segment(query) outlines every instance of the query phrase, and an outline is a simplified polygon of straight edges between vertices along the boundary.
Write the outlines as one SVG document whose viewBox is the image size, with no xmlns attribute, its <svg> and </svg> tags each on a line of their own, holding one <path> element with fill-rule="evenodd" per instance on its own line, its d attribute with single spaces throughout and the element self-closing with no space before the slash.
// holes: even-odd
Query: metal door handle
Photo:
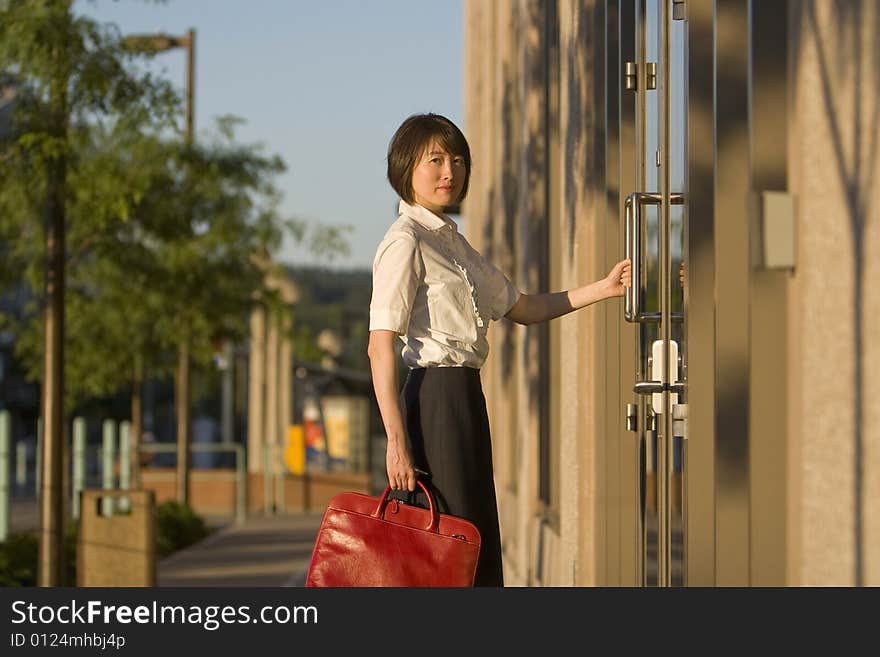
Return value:
<svg viewBox="0 0 880 657">
<path fill-rule="evenodd" d="M 661 319 L 661 312 L 648 312 L 642 309 L 641 280 L 641 272 L 643 256 L 641 236 L 643 224 L 642 205 L 661 205 L 663 196 L 656 193 L 634 192 L 625 198 L 625 217 L 624 226 L 625 258 L 631 259 L 632 267 L 632 285 L 626 290 L 625 301 L 625 321 L 636 323 L 659 323 Z M 684 194 L 674 193 L 669 195 L 671 205 L 684 205 Z M 683 313 L 672 313 L 672 321 L 683 321 Z"/>
</svg>

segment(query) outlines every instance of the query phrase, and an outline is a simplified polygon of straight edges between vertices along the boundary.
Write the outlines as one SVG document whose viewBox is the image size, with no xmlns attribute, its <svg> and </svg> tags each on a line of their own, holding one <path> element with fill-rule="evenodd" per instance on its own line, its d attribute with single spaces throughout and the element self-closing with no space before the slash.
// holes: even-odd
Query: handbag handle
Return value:
<svg viewBox="0 0 880 657">
<path fill-rule="evenodd" d="M 433 496 L 423 482 L 417 479 L 416 482 L 422 489 L 428 500 L 431 519 L 428 525 L 425 529 L 436 533 L 439 531 L 439 517 L 434 502 Z M 372 516 L 383 520 L 385 508 L 389 501 L 388 497 L 391 490 L 390 485 L 387 485 L 380 499 L 377 507 Z"/>
</svg>

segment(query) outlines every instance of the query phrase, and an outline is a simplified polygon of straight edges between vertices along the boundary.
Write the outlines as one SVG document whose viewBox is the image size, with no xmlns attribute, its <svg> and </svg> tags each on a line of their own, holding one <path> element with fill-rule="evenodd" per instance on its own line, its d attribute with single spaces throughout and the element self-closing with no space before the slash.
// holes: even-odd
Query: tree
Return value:
<svg viewBox="0 0 880 657">
<path fill-rule="evenodd" d="M 158 242 L 156 254 L 162 274 L 160 280 L 163 309 L 158 324 L 160 332 L 179 349 L 175 384 L 178 425 L 178 500 L 185 503 L 189 494 L 189 436 L 190 374 L 191 360 L 205 364 L 211 359 L 213 339 L 237 339 L 244 335 L 247 311 L 255 301 L 267 294 L 262 254 L 268 253 L 280 243 L 283 223 L 277 212 L 278 195 L 271 182 L 272 177 L 284 169 L 283 161 L 276 156 L 265 156 L 255 147 L 235 144 L 230 125 L 221 121 L 221 139 L 183 147 L 175 195 L 156 195 L 149 214 L 164 225 L 177 227 Z M 179 199 L 175 204 L 166 203 L 169 198 Z"/>
<path fill-rule="evenodd" d="M 116 214 L 130 202 L 127 189 L 118 190 L 112 212 L 101 206 L 79 216 L 74 211 L 79 190 L 70 183 L 79 163 L 80 136 L 92 125 L 117 118 L 148 123 L 163 123 L 175 106 L 175 98 L 168 84 L 134 72 L 120 46 L 118 32 L 72 14 L 72 0 L 7 0 L 0 5 L 0 70 L 14 76 L 20 84 L 12 119 L 12 137 L 0 156 L 0 206 L 7 229 L 19 233 L 23 259 L 31 279 L 41 279 L 44 298 L 44 349 L 42 414 L 44 425 L 39 583 L 47 587 L 61 582 L 64 504 L 62 496 L 64 355 L 64 308 L 66 257 L 66 232 L 69 224 L 88 232 L 100 232 L 104 218 Z M 31 248 L 39 235 L 41 222 L 46 272 L 42 276 Z"/>
<path fill-rule="evenodd" d="M 175 369 L 179 436 L 179 498 L 186 502 L 189 464 L 189 364 L 209 361 L 212 338 L 243 336 L 248 307 L 255 302 L 272 303 L 273 293 L 266 287 L 268 253 L 278 246 L 283 229 L 331 254 L 346 248 L 339 228 L 311 228 L 304 222 L 279 218 L 278 195 L 270 180 L 285 167 L 279 157 L 263 155 L 259 148 L 234 143 L 234 119 L 221 119 L 218 139 L 194 146 L 172 128 L 181 106 L 167 82 L 132 72 L 117 31 L 71 15 L 70 2 L 19 0 L 0 5 L 0 70 L 12 72 L 19 86 L 12 139 L 4 143 L 0 161 L 0 232 L 10 236 L 8 279 L 23 271 L 33 290 L 46 290 L 42 305 L 32 308 L 32 323 L 20 326 L 19 352 L 33 377 L 43 379 L 46 459 L 54 470 L 44 477 L 52 509 L 44 536 L 56 537 L 60 529 L 60 472 L 63 411 L 90 397 L 110 394 L 128 386 L 132 390 L 133 456 L 140 439 L 140 389 L 146 373 Z M 45 208 L 46 232 L 40 231 L 40 208 Z M 47 557 L 47 580 L 58 581 Z M 178 354 L 176 367 L 166 356 L 175 348 Z M 57 550 L 55 537 L 40 552 Z M 41 266 L 43 253 L 50 254 L 48 267 Z M 74 376 L 64 382 L 64 368 Z"/>
<path fill-rule="evenodd" d="M 189 376 L 189 361 L 204 365 L 211 359 L 213 339 L 240 339 L 244 334 L 246 313 L 255 300 L 271 294 L 263 288 L 265 269 L 256 254 L 266 253 L 280 242 L 283 223 L 276 212 L 277 196 L 269 179 L 284 167 L 279 158 L 262 156 L 258 148 L 236 145 L 230 132 L 221 140 L 194 147 L 178 140 L 125 131 L 125 126 L 119 126 L 107 135 L 95 129 L 80 171 L 89 176 L 115 171 L 114 183 L 133 192 L 137 199 L 119 215 L 107 220 L 101 232 L 72 239 L 74 256 L 69 259 L 70 283 L 65 309 L 68 317 L 67 343 L 76 347 L 66 352 L 65 365 L 73 375 L 65 391 L 68 410 L 88 398 L 112 394 L 125 387 L 132 391 L 133 455 L 137 452 L 141 425 L 141 385 L 147 372 L 171 371 L 167 356 L 170 350 L 187 353 L 176 365 L 179 424 L 188 425 Z M 17 350 L 33 378 L 39 374 L 43 324 L 33 320 L 22 328 Z M 188 502 L 188 431 L 179 431 L 179 501 Z M 137 462 L 133 459 L 133 479 L 138 480 Z"/>
<path fill-rule="evenodd" d="M 286 168 L 278 155 L 265 155 L 259 146 L 237 144 L 233 131 L 239 119 L 227 116 L 219 118 L 216 138 L 184 145 L 169 181 L 169 188 L 148 197 L 153 200 L 145 214 L 163 230 L 156 254 L 162 274 L 157 281 L 163 306 L 157 325 L 164 338 L 177 346 L 178 354 L 175 381 L 177 424 L 177 498 L 186 504 L 189 494 L 190 363 L 208 364 L 215 341 L 241 339 L 247 330 L 246 321 L 251 307 L 258 302 L 279 313 L 284 305 L 271 279 L 284 273 L 272 264 L 271 252 L 277 249 L 286 230 L 298 241 L 308 241 L 314 250 L 330 258 L 347 251 L 343 228 L 313 225 L 301 220 L 281 218 L 278 209 L 280 196 L 272 180 Z"/>
</svg>

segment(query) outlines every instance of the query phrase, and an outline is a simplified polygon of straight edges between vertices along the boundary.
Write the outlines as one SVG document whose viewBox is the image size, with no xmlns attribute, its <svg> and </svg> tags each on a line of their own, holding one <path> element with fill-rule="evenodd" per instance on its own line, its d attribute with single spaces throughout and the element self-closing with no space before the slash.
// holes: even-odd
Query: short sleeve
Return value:
<svg viewBox="0 0 880 657">
<path fill-rule="evenodd" d="M 373 286 L 370 307 L 370 317 L 369 330 L 390 330 L 400 334 L 406 334 L 413 303 L 420 279 L 422 266 L 416 239 L 411 235 L 401 232 L 387 236 L 379 246 L 373 264 Z"/>
<path fill-rule="evenodd" d="M 519 298 L 520 292 L 516 287 L 500 270 L 490 263 L 486 269 L 488 279 L 487 286 L 490 290 L 491 320 L 498 320 L 505 316 L 515 304 Z"/>
</svg>

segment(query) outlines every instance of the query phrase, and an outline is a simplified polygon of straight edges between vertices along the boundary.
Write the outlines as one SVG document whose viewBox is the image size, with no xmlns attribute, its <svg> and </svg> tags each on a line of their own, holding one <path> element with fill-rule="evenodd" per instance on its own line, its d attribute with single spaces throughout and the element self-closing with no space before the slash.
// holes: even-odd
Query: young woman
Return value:
<svg viewBox="0 0 880 657">
<path fill-rule="evenodd" d="M 466 197 L 471 167 L 470 147 L 459 129 L 449 120 L 435 113 L 410 116 L 399 128 L 390 142 L 387 164 L 389 181 L 400 197 L 399 215 L 378 247 L 373 266 L 373 288 L 370 310 L 369 354 L 374 388 L 387 435 L 386 468 L 391 489 L 414 491 L 417 471 L 421 471 L 439 506 L 439 511 L 468 519 L 479 528 L 482 543 L 475 581 L 476 586 L 503 586 L 502 562 L 488 418 L 479 371 L 488 354 L 487 330 L 489 321 L 505 317 L 522 325 L 546 321 L 604 299 L 623 295 L 632 280 L 629 260 L 618 262 L 603 280 L 561 293 L 521 294 L 509 279 L 468 244 L 444 210 Z M 409 372 L 398 399 L 396 352 L 402 339 L 402 358 Z"/>
</svg>

